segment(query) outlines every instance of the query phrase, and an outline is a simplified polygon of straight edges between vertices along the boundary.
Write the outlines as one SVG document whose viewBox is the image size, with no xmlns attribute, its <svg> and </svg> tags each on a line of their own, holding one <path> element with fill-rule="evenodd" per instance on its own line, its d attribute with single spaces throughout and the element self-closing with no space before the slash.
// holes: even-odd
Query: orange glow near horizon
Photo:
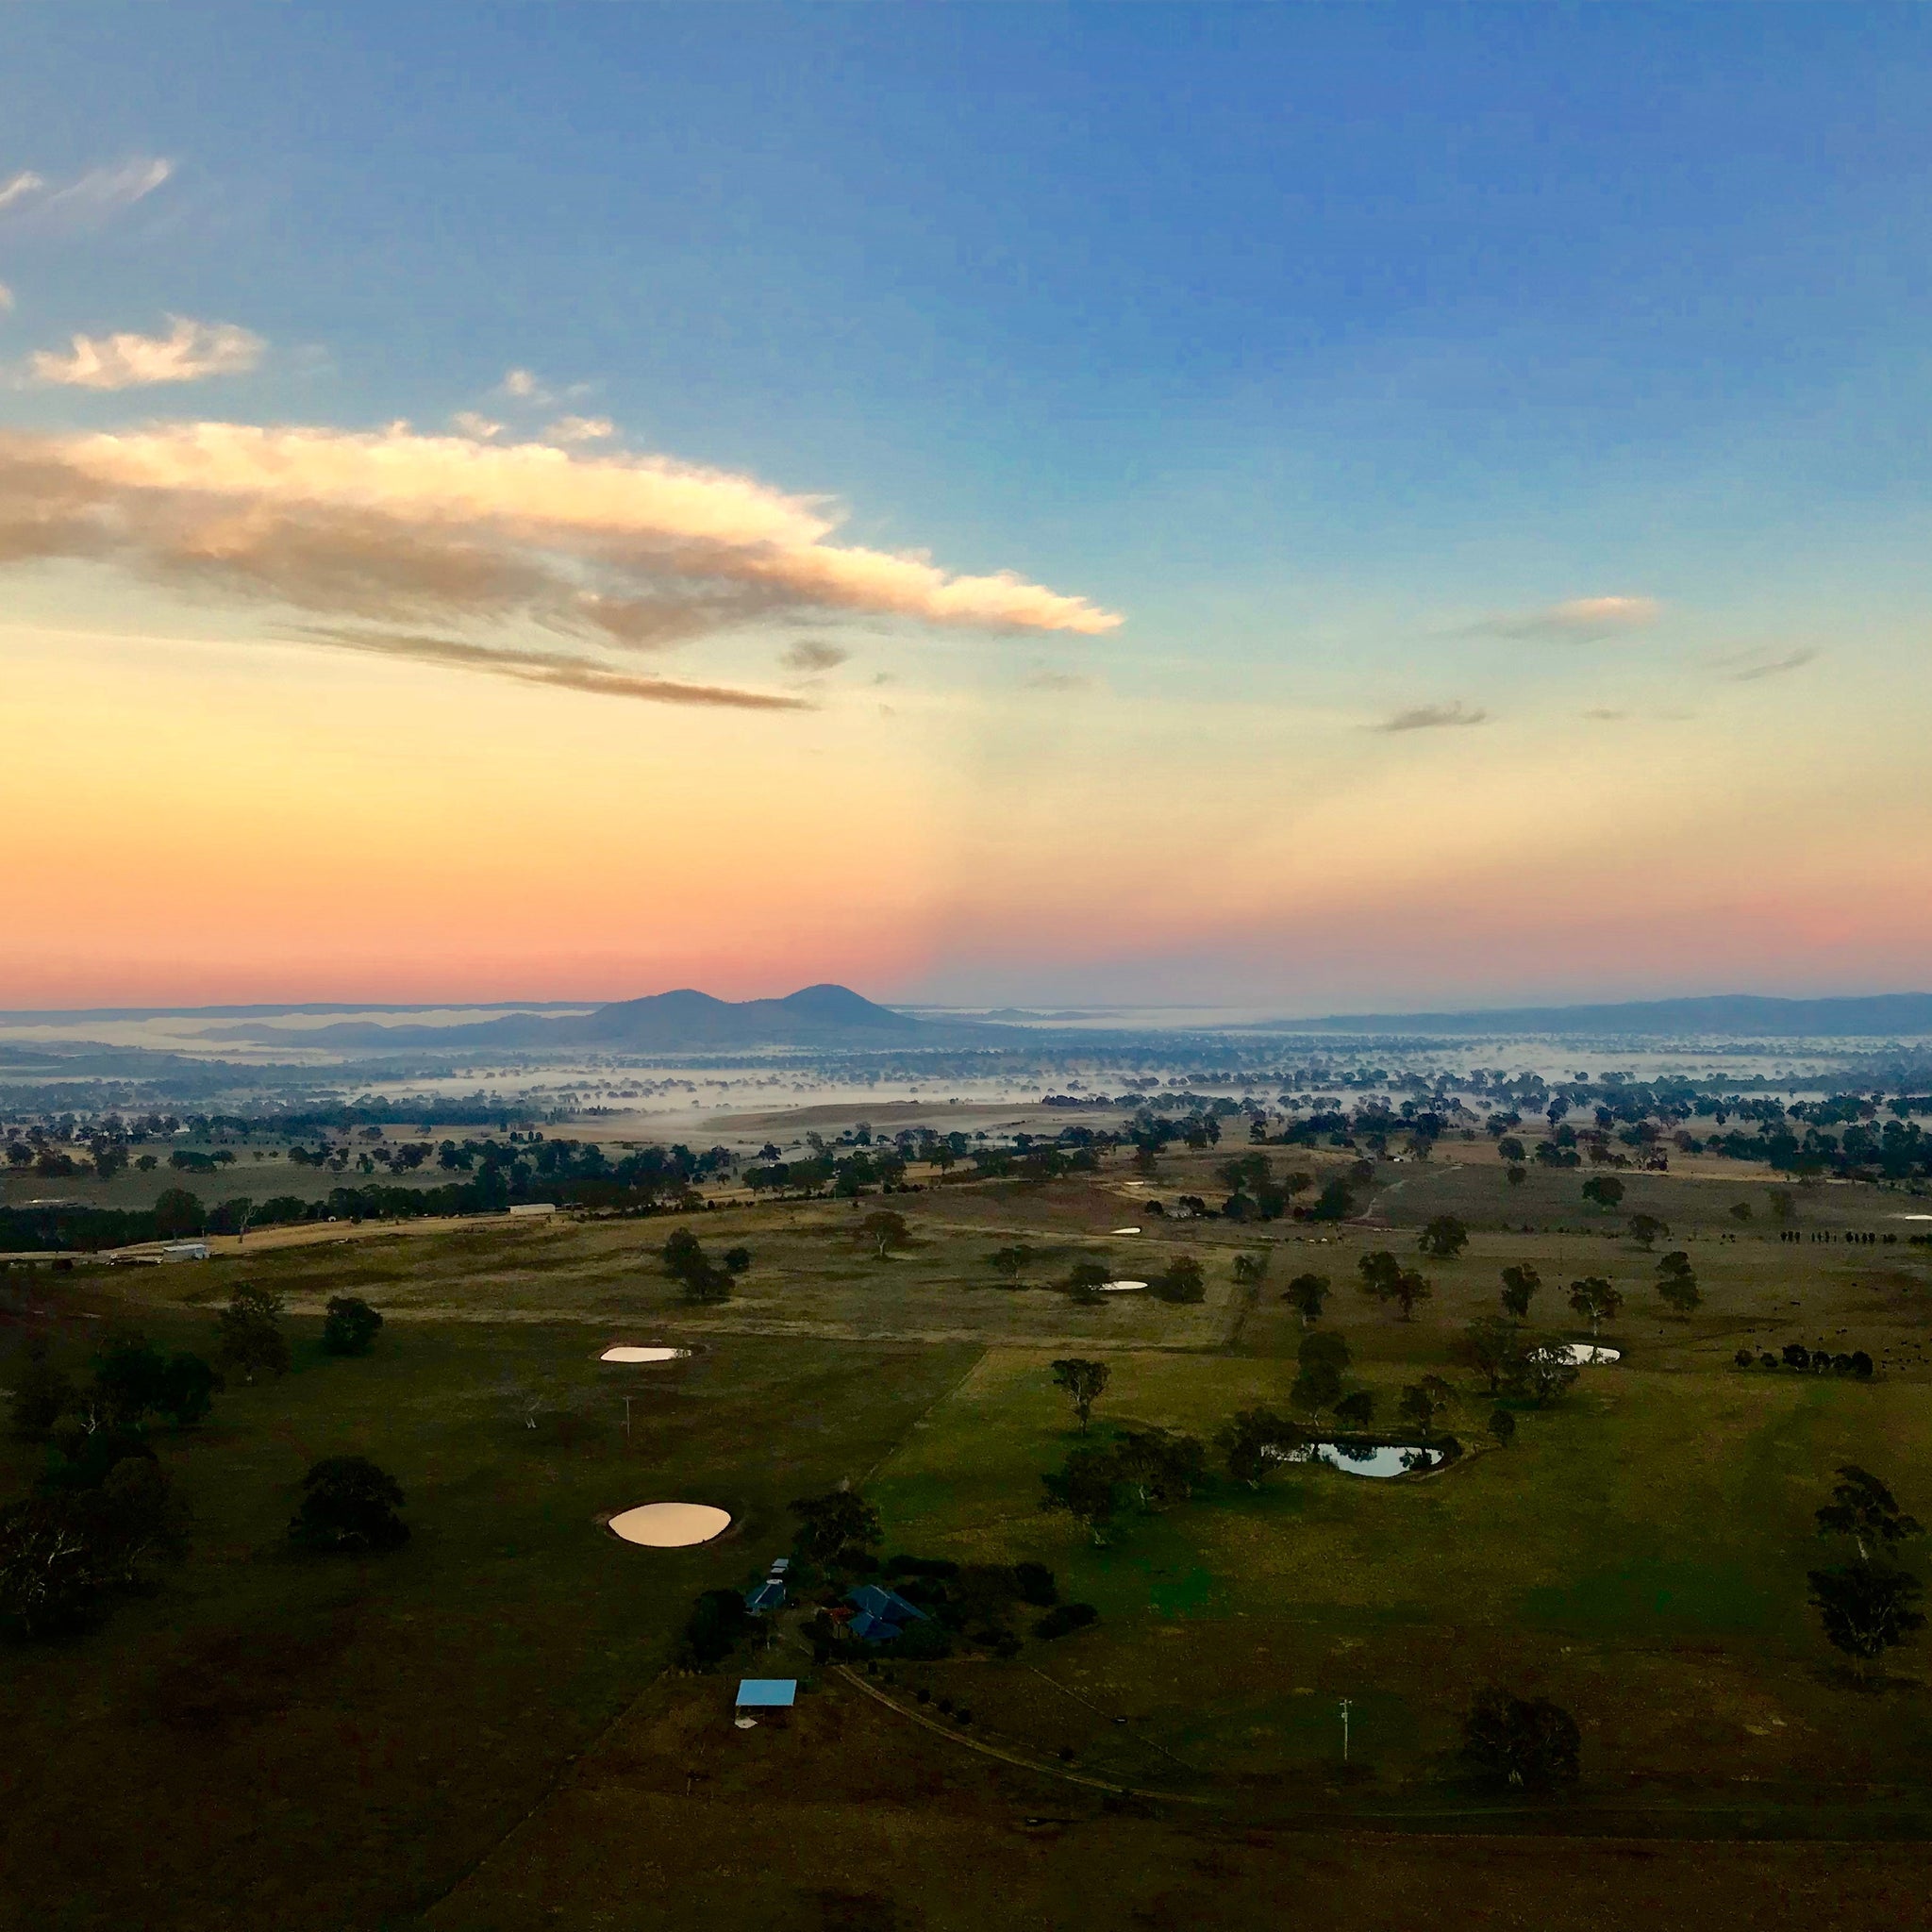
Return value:
<svg viewBox="0 0 1932 1932">
<path fill-rule="evenodd" d="M 1513 739 L 1450 731 L 1395 743 L 1268 708 L 1090 704 L 1050 723 L 987 694 L 828 697 L 811 712 L 771 715 L 622 704 L 405 663 L 242 641 L 160 641 L 42 632 L 11 639 L 10 753 L 0 774 L 11 877 L 0 1004 L 12 1008 L 300 1001 L 614 1000 L 691 984 L 726 997 L 766 996 L 836 979 L 874 997 L 1058 1001 L 1267 999 L 1294 1013 L 1694 991 L 1873 991 L 1918 984 L 1932 922 L 1926 896 L 1904 889 L 1932 859 L 1932 816 L 1907 801 L 1874 845 L 1857 773 L 1764 768 L 1742 744 L 1666 786 L 1632 785 L 1630 758 L 1580 763 L 1574 741 L 1526 726 Z M 1761 832 L 1773 784 L 1807 790 L 1806 830 L 1768 852 Z"/>
</svg>

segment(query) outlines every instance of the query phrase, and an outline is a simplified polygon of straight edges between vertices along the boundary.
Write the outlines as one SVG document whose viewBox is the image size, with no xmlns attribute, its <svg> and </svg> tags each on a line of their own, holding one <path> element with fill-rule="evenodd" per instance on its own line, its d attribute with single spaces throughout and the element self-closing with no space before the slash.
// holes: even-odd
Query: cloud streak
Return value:
<svg viewBox="0 0 1932 1932">
<path fill-rule="evenodd" d="M 1466 634 L 1531 641 L 1583 641 L 1630 634 L 1655 626 L 1663 609 L 1657 599 L 1640 595 L 1603 595 L 1572 599 L 1536 610 L 1492 616 L 1468 627 Z"/>
<path fill-rule="evenodd" d="M 38 351 L 28 359 L 29 377 L 36 384 L 105 391 L 196 381 L 212 376 L 244 374 L 258 367 L 266 346 L 261 338 L 233 324 L 208 324 L 173 316 L 171 333 L 161 338 L 122 332 L 101 339 L 74 335 L 69 352 Z"/>
<path fill-rule="evenodd" d="M 1721 671 L 1728 681 L 1745 683 L 1763 680 L 1796 671 L 1815 661 L 1820 653 L 1814 648 L 1803 647 L 1773 659 L 1749 657 L 1725 660 Z"/>
<path fill-rule="evenodd" d="M 807 700 L 776 694 L 625 673 L 583 658 L 521 650 L 428 635 L 317 626 L 296 632 L 297 641 L 322 643 L 364 654 L 475 671 L 524 682 L 607 696 L 670 704 L 772 711 L 792 711 L 815 708 Z"/>
<path fill-rule="evenodd" d="M 1099 634 L 1119 625 L 1119 616 L 1009 574 L 953 575 L 925 558 L 835 543 L 840 514 L 821 498 L 784 493 L 752 478 L 650 457 L 413 434 L 404 425 L 375 434 L 203 423 L 122 433 L 0 437 L 0 562 L 89 560 L 205 594 L 308 613 L 324 623 L 316 641 L 372 650 L 358 624 L 415 639 L 450 626 L 473 635 L 461 650 L 496 658 L 512 676 L 667 702 L 739 702 L 670 695 L 664 680 L 637 679 L 625 669 L 528 652 L 532 632 L 621 654 L 660 651 L 763 620 L 804 620 L 849 611 L 977 628 Z M 444 650 L 434 661 L 474 664 Z"/>
<path fill-rule="evenodd" d="M 1379 734 L 1395 734 L 1430 729 L 1478 725 L 1489 722 L 1489 714 L 1486 709 L 1466 708 L 1459 700 L 1447 705 L 1429 705 L 1407 708 L 1364 728 Z"/>
<path fill-rule="evenodd" d="M 89 228 L 147 197 L 173 176 L 174 162 L 161 158 L 136 158 L 119 165 L 91 170 L 64 186 L 53 187 L 37 173 L 23 170 L 0 185 L 0 221 L 15 232 Z"/>
</svg>

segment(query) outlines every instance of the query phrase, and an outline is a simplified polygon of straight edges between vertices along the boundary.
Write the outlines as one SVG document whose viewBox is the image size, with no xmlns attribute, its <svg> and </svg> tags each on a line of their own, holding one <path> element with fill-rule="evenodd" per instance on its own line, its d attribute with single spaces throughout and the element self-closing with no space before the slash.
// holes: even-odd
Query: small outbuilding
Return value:
<svg viewBox="0 0 1932 1932">
<path fill-rule="evenodd" d="M 768 1579 L 745 1592 L 746 1610 L 753 1615 L 762 1615 L 782 1607 L 786 1600 L 785 1585 L 777 1579 Z"/>
<path fill-rule="evenodd" d="M 736 1720 L 743 1728 L 761 1721 L 784 1724 L 796 1702 L 797 1679 L 744 1679 L 740 1682 L 736 1701 Z"/>
</svg>

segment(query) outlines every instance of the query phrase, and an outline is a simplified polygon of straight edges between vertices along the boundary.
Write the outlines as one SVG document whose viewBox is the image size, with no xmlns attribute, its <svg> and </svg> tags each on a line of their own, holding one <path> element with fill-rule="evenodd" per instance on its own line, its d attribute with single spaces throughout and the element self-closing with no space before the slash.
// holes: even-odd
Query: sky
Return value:
<svg viewBox="0 0 1932 1932">
<path fill-rule="evenodd" d="M 1287 1015 L 1739 991 L 1814 994 L 1923 988 L 1932 922 L 1932 788 L 1922 779 L 1932 600 L 1932 15 L 1892 7 L 117 7 L 0 8 L 0 816 L 7 853 L 0 1005 L 630 997 L 685 984 L 741 998 L 836 979 L 878 998 L 968 1003 L 1261 1003 Z"/>
</svg>

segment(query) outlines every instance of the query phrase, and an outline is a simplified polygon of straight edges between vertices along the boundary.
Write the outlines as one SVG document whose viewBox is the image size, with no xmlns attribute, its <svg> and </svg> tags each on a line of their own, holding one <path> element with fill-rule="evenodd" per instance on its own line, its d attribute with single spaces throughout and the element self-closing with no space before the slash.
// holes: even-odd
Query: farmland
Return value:
<svg viewBox="0 0 1932 1932">
<path fill-rule="evenodd" d="M 287 1376 L 230 1387 L 205 1424 L 157 1440 L 195 1520 L 188 1555 L 92 1632 L 0 1657 L 8 1736 L 3 1859 L 23 1924 L 337 1925 L 673 1924 L 756 1915 L 773 1924 L 1249 1923 L 1265 1897 L 1321 1925 L 1468 1924 L 1471 1899 L 1500 1921 L 1534 1894 L 1542 1924 L 1577 1925 L 1643 1896 L 1670 1901 L 1658 1923 L 1800 1923 L 1817 1883 L 1801 1840 L 1837 1839 L 1833 1895 L 1878 1918 L 1932 1812 L 1924 1655 L 1907 1645 L 1862 1687 L 1820 1638 L 1803 1580 L 1822 1554 L 1811 1518 L 1842 1461 L 1878 1470 L 1908 1508 L 1932 1506 L 1932 1253 L 1910 1244 L 1899 1194 L 1848 1184 L 1802 1189 L 1794 1243 L 1772 1230 L 1765 1175 L 1637 1175 L 1619 1213 L 1583 1204 L 1574 1173 L 1509 1188 L 1493 1160 L 1384 1164 L 1357 1224 L 1237 1224 L 1146 1214 L 1144 1201 L 1211 1190 L 1208 1158 L 1171 1153 L 1150 1181 L 1122 1161 L 1047 1184 L 975 1180 L 892 1197 L 908 1235 L 884 1257 L 856 1231 L 875 1199 L 718 1206 L 685 1216 L 357 1231 L 178 1268 L 10 1274 L 13 1315 L 78 1369 L 99 1333 L 134 1325 L 170 1345 L 211 1348 L 215 1311 L 242 1279 L 283 1296 L 295 1356 Z M 685 1676 L 667 1670 L 696 1593 L 747 1582 L 791 1541 L 787 1502 L 844 1480 L 878 1507 L 885 1549 L 967 1563 L 1042 1562 L 1099 1621 L 1071 1637 L 848 1676 L 783 1622 L 768 1662 L 809 1686 L 789 1731 L 730 1728 L 732 1670 Z M 1325 1315 L 1383 1417 L 1420 1375 L 1449 1380 L 1460 1457 L 1436 1474 L 1374 1484 L 1327 1467 L 1283 1467 L 1254 1490 L 1215 1471 L 1191 1499 L 1090 1532 L 1041 1507 L 1041 1478 L 1083 1440 L 1049 1364 L 1071 1354 L 1108 1364 L 1090 1441 L 1151 1427 L 1212 1439 L 1236 1409 L 1289 1403 L 1303 1326 L 1280 1291 L 1310 1268 L 1334 1281 Z M 1572 1277 L 1603 1275 L 1625 1293 L 1601 1338 L 1624 1353 L 1492 1444 L 1488 1396 L 1456 1347 L 1470 1320 L 1495 1312 L 1502 1267 L 1539 1270 L 1538 1332 L 1587 1334 L 1562 1302 Z M 1455 1757 L 1470 1699 L 1490 1683 L 1557 1700 L 1582 1729 L 1582 1782 L 1556 1798 L 1500 1798 L 1471 1787 Z M 413 1537 L 395 1556 L 322 1560 L 291 1555 L 282 1531 L 308 1460 L 353 1450 L 395 1474 Z M 655 1498 L 716 1502 L 735 1518 L 718 1543 L 664 1553 L 618 1546 L 598 1517 Z M 655 1258 L 675 1225 L 753 1255 L 727 1300 L 692 1306 Z M 1202 1300 L 1070 1296 L 1058 1285 L 1082 1259 L 1151 1279 L 1181 1254 L 1203 1264 Z M 1638 1208 L 1666 1222 L 1697 1271 L 1702 1306 L 1680 1318 L 1655 1292 L 1657 1256 L 1627 1238 Z M 1417 1262 L 1434 1291 L 1408 1320 L 1357 1291 L 1356 1261 L 1377 1248 Z M 325 1301 L 359 1294 L 388 1317 L 368 1358 L 333 1359 L 315 1345 Z M 1874 1357 L 1871 1379 L 1734 1364 L 1790 1342 Z M 611 1341 L 675 1341 L 693 1353 L 662 1369 L 614 1372 L 594 1357 Z M 1473 1231 L 1454 1259 L 1417 1258 L 1417 1228 L 1452 1211 Z M 42 1452 L 18 1441 L 4 1450 L 17 1490 Z M 990 1257 L 1018 1244 L 1031 1256 L 1011 1286 Z M 1267 1257 L 1261 1281 L 1236 1280 L 1237 1257 Z"/>
</svg>

